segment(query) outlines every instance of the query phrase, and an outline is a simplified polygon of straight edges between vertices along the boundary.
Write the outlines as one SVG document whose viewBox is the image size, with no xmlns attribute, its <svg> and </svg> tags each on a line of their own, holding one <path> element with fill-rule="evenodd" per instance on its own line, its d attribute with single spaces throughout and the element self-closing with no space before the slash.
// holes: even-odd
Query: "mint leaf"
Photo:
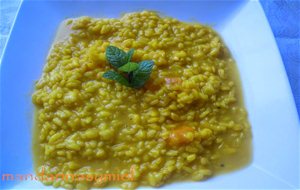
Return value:
<svg viewBox="0 0 300 190">
<path fill-rule="evenodd" d="M 134 53 L 134 49 L 130 49 L 127 53 L 127 62 L 130 62 Z"/>
<path fill-rule="evenodd" d="M 126 53 L 122 50 L 116 47 L 112 46 L 108 46 L 106 49 L 106 58 L 111 65 L 116 68 L 118 68 L 127 63 L 128 61 L 127 62 L 128 57 Z"/>
<path fill-rule="evenodd" d="M 108 71 L 104 73 L 103 76 L 104 78 L 116 81 L 123 85 L 127 86 L 131 86 L 130 85 L 126 78 L 122 75 L 114 71 Z"/>
<path fill-rule="evenodd" d="M 103 74 L 104 78 L 116 81 L 126 86 L 134 88 L 139 88 L 143 86 L 150 77 L 154 63 L 152 60 L 141 61 L 139 64 L 131 61 L 132 58 L 135 50 L 134 49 L 130 49 L 127 53 L 120 49 L 116 47 L 112 46 L 108 46 L 106 49 L 106 58 L 109 63 L 119 72 L 113 71 L 109 71 Z"/>
<path fill-rule="evenodd" d="M 154 63 L 152 60 L 146 60 L 139 63 L 139 68 L 133 72 L 132 80 L 130 84 L 133 88 L 139 88 L 143 86 L 150 77 L 150 76 Z"/>
<path fill-rule="evenodd" d="M 134 62 L 128 62 L 128 63 L 118 68 L 119 71 L 127 72 L 136 71 L 134 70 L 138 69 L 139 66 L 140 65 Z"/>
</svg>

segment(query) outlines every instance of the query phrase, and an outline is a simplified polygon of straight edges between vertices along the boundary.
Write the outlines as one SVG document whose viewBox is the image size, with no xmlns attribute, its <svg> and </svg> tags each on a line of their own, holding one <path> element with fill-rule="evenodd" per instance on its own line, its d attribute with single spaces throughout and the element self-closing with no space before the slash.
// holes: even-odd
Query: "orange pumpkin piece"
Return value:
<svg viewBox="0 0 300 190">
<path fill-rule="evenodd" d="M 172 146 L 178 146 L 187 144 L 193 141 L 194 137 L 194 129 L 192 127 L 186 126 L 180 126 L 182 127 L 175 128 L 170 134 L 167 140 L 168 140 L 168 144 Z"/>
</svg>

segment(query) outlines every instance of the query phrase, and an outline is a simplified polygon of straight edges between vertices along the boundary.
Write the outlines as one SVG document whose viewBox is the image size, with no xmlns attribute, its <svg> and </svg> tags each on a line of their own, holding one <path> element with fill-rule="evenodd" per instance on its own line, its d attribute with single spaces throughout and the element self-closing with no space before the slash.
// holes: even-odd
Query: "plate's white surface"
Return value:
<svg viewBox="0 0 300 190">
<path fill-rule="evenodd" d="M 231 51 L 237 62 L 241 77 L 245 101 L 252 127 L 253 139 L 253 162 L 245 168 L 232 173 L 214 177 L 204 182 L 182 183 L 175 183 L 162 188 L 195 189 L 242 189 L 246 188 L 265 189 L 274 188 L 278 189 L 299 188 L 299 122 L 291 92 L 280 56 L 271 31 L 258 1 L 211 1 L 121 1 L 116 2 L 108 1 L 69 2 L 63 1 L 25 1 L 22 5 L 4 55 L 1 65 L 1 166 L 0 174 L 22 174 L 33 173 L 31 149 L 32 107 L 30 95 L 33 89 L 34 81 L 40 77 L 47 53 L 59 24 L 64 18 L 86 15 L 97 17 L 118 17 L 121 13 L 149 9 L 159 11 L 165 15 L 174 17 L 184 21 L 197 21 L 211 25 L 219 32 Z M 20 181 L 1 181 L 1 187 L 17 189 L 48 188 L 36 181 Z"/>
</svg>

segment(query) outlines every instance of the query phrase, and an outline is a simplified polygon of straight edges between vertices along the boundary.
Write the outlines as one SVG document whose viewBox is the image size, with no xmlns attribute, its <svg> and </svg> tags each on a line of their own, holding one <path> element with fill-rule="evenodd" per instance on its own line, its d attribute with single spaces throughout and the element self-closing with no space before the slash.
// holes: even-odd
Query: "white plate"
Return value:
<svg viewBox="0 0 300 190">
<path fill-rule="evenodd" d="M 157 10 L 166 15 L 185 21 L 197 21 L 211 25 L 221 34 L 237 62 L 241 77 L 245 102 L 248 111 L 253 134 L 253 162 L 245 168 L 232 173 L 214 177 L 204 182 L 182 183 L 174 183 L 162 188 L 200 188 L 212 189 L 273 188 L 299 188 L 299 122 L 287 77 L 273 36 L 259 2 L 254 1 L 145 1 L 120 1 L 116 2 L 108 1 L 77 1 L 73 2 L 61 1 L 27 1 L 23 2 L 10 37 L 1 65 L 1 174 L 22 174 L 33 173 L 31 146 L 31 136 L 33 109 L 30 96 L 33 90 L 34 82 L 40 77 L 47 53 L 54 37 L 59 23 L 66 18 L 87 15 L 97 17 L 119 17 L 121 13 L 127 12 L 138 11 L 145 9 Z M 2 188 L 19 188 L 26 189 L 47 187 L 33 180 L 22 181 L 18 180 L 6 181 L 1 180 Z"/>
</svg>

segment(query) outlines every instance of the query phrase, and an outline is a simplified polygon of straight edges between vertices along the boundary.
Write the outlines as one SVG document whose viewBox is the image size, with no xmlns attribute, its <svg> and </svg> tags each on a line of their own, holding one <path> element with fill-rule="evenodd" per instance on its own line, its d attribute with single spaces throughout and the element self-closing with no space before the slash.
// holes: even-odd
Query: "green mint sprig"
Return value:
<svg viewBox="0 0 300 190">
<path fill-rule="evenodd" d="M 139 62 L 141 63 L 131 62 L 132 57 L 134 53 L 134 49 L 130 49 L 127 53 L 120 49 L 116 47 L 112 46 L 108 46 L 106 50 L 106 58 L 109 63 L 115 68 L 115 71 L 108 71 L 103 74 L 103 77 L 107 79 L 113 80 L 119 83 L 128 87 L 135 88 L 139 88 L 143 86 L 150 77 L 150 75 L 152 71 L 154 63 L 152 60 L 146 60 Z"/>
</svg>

